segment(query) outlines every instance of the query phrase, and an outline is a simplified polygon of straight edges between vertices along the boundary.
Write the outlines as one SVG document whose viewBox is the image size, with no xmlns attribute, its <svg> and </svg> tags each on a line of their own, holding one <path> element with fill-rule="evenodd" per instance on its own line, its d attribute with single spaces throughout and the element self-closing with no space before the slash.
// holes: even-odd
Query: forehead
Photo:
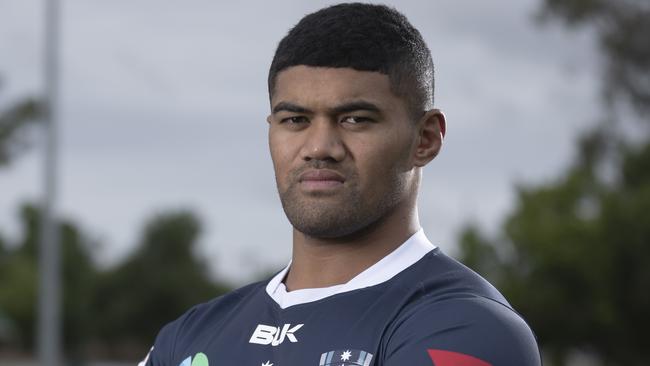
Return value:
<svg viewBox="0 0 650 366">
<path fill-rule="evenodd" d="M 291 102 L 315 108 L 324 108 L 353 100 L 362 100 L 370 102 L 387 109 L 398 110 L 405 109 L 402 100 L 392 92 L 389 77 L 379 72 L 361 71 L 348 68 L 313 67 L 301 65 L 291 67 L 284 70 L 277 75 L 275 85 L 271 99 L 272 106 L 280 102 Z"/>
</svg>

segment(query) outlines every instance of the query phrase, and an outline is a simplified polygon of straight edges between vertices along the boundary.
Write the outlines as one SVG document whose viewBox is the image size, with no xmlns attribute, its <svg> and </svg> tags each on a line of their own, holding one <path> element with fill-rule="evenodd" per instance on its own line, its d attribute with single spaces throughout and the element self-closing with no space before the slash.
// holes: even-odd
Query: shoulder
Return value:
<svg viewBox="0 0 650 366">
<path fill-rule="evenodd" d="M 166 327 L 170 328 L 169 332 L 176 333 L 176 335 L 191 335 L 209 325 L 218 326 L 220 322 L 227 319 L 230 313 L 237 310 L 237 305 L 258 294 L 260 289 L 264 290 L 264 283 L 258 282 L 233 291 L 213 299 L 205 303 L 199 304 L 191 308 L 185 313 Z"/>
<path fill-rule="evenodd" d="M 399 296 L 405 299 L 399 310 L 400 314 L 409 312 L 420 307 L 439 303 L 447 299 L 482 298 L 489 299 L 507 308 L 511 308 L 511 306 L 499 291 L 485 279 L 461 263 L 446 255 L 437 248 L 428 253 L 416 263 L 391 280 L 386 286 L 393 296 Z"/>
<path fill-rule="evenodd" d="M 491 299 L 477 296 L 458 296 L 437 301 L 433 300 L 424 301 L 398 318 L 394 324 L 389 341 L 386 345 L 386 356 L 390 359 L 410 359 L 416 356 L 412 353 L 420 353 L 419 358 L 433 357 L 430 352 L 452 352 L 486 361 L 488 365 L 539 365 L 539 353 L 534 335 L 524 320 L 512 309 Z"/>
<path fill-rule="evenodd" d="M 410 295 L 412 300 L 403 307 L 390 326 L 383 345 L 385 365 L 390 366 L 404 364 L 452 365 L 466 357 L 469 365 L 483 366 L 512 365 L 540 365 L 539 353 L 533 333 L 522 317 L 514 310 L 497 290 L 484 279 L 463 265 L 437 251 L 432 253 L 428 259 L 429 263 L 415 270 L 431 274 L 418 274 L 419 280 Z M 442 359 L 448 359 L 451 363 L 445 363 Z M 468 361 L 475 359 L 474 364 Z"/>
<path fill-rule="evenodd" d="M 148 358 L 147 365 L 158 366 L 179 364 L 175 360 L 175 349 L 181 349 L 204 333 L 221 326 L 223 322 L 227 321 L 232 312 L 236 310 L 238 304 L 249 299 L 264 290 L 265 282 L 257 282 L 228 293 L 201 304 L 195 305 L 175 320 L 165 325 L 159 332 Z"/>
</svg>

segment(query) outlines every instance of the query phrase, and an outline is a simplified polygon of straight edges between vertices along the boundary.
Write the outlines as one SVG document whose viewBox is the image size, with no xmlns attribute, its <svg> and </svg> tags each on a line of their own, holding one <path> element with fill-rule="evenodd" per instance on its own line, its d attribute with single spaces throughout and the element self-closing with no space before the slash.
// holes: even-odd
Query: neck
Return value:
<svg viewBox="0 0 650 366">
<path fill-rule="evenodd" d="M 389 254 L 402 244 L 420 228 L 416 204 L 405 204 L 405 207 L 398 207 L 390 214 L 374 224 L 358 232 L 344 238 L 327 239 L 311 237 L 294 229 L 293 234 L 293 259 L 285 284 L 288 291 L 309 288 L 327 287 L 345 283 Z"/>
</svg>

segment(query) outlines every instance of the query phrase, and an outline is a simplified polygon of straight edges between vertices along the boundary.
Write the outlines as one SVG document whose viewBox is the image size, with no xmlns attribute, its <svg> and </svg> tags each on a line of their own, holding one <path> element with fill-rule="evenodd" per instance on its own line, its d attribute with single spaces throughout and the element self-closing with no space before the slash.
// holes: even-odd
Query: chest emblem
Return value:
<svg viewBox="0 0 650 366">
<path fill-rule="evenodd" d="M 321 354 L 319 366 L 367 366 L 371 365 L 373 354 L 361 350 L 351 349 L 344 350 L 335 350 Z"/>
</svg>

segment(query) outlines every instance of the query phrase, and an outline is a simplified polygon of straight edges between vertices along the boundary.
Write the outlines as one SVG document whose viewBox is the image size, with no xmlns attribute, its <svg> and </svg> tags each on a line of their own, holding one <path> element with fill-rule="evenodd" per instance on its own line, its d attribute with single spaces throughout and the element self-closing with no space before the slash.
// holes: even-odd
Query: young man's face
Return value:
<svg viewBox="0 0 650 366">
<path fill-rule="evenodd" d="M 296 66 L 280 72 L 277 77 L 271 101 L 272 112 L 269 118 L 269 143 L 280 197 L 287 217 L 297 230 L 310 236 L 322 238 L 335 238 L 354 234 L 383 218 L 405 201 L 417 186 L 414 170 L 413 155 L 417 139 L 417 130 L 402 99 L 392 94 L 388 76 L 377 72 L 358 71 L 348 68 L 331 68 Z"/>
</svg>

